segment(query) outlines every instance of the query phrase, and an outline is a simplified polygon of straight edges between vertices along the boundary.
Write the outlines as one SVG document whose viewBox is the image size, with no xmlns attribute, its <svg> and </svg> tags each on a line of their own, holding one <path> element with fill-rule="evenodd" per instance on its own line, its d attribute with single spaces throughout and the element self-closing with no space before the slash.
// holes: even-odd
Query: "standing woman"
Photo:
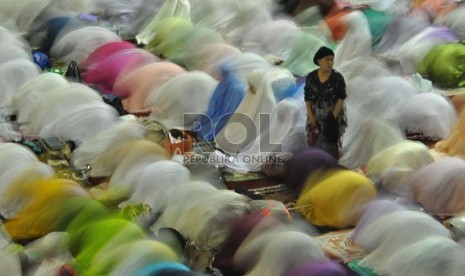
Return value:
<svg viewBox="0 0 465 276">
<path fill-rule="evenodd" d="M 341 155 L 341 147 L 342 143 L 341 138 L 347 125 L 347 121 L 344 111 L 344 100 L 346 97 L 346 87 L 343 75 L 333 69 L 334 53 L 330 48 L 322 46 L 316 53 L 313 60 L 315 64 L 321 66 L 307 75 L 305 87 L 305 99 L 307 111 L 307 141 L 309 146 L 319 147 L 338 159 Z"/>
</svg>

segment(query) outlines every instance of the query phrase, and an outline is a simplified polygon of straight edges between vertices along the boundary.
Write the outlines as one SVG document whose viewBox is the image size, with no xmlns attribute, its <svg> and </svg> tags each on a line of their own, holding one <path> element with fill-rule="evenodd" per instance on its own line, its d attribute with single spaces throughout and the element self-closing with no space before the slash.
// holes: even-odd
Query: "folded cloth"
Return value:
<svg viewBox="0 0 465 276">
<path fill-rule="evenodd" d="M 323 129 L 323 133 L 329 142 L 337 142 L 337 141 L 339 137 L 339 128 L 338 123 L 336 119 L 330 111 L 324 120 Z"/>
</svg>

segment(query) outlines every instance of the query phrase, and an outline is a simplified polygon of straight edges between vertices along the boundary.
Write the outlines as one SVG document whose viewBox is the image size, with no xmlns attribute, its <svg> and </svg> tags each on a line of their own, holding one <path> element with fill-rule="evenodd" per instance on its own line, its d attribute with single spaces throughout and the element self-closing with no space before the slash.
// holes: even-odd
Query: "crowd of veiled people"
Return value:
<svg viewBox="0 0 465 276">
<path fill-rule="evenodd" d="M 444 0 L 351 0 L 327 1 L 219 0 L 41 0 L 1 1 L 0 7 L 0 275 L 257 275 L 461 275 L 465 269 L 465 159 L 465 43 L 465 6 L 462 1 Z M 305 76 L 317 68 L 312 59 L 321 45 L 334 49 L 334 68 L 344 76 L 347 95 L 344 106 L 348 125 L 342 139 L 342 156 L 337 159 L 321 149 L 307 146 L 305 126 L 307 117 L 304 96 Z M 210 176 L 213 170 L 237 174 L 257 173 L 280 179 L 292 196 L 291 204 L 274 199 L 254 198 L 250 193 L 230 189 Z M 334 230 L 350 231 L 349 240 L 367 253 L 362 258 L 346 263 L 329 254 L 315 236 Z M 213 149 L 205 152 L 169 152 L 166 145 L 174 128 Z M 197 160 L 202 164 L 189 164 L 188 160 Z"/>
</svg>

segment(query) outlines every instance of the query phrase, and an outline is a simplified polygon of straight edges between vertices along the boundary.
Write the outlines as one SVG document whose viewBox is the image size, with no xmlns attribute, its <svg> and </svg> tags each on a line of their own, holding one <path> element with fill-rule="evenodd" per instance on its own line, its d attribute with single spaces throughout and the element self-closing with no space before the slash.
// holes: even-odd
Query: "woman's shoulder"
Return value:
<svg viewBox="0 0 465 276">
<path fill-rule="evenodd" d="M 339 79 L 344 79 L 343 75 L 341 73 L 334 69 L 331 70 L 333 71 L 332 74 L 333 76 Z"/>
<path fill-rule="evenodd" d="M 318 69 L 316 69 L 308 73 L 307 78 L 308 79 L 313 79 L 317 77 L 318 75 Z"/>
</svg>

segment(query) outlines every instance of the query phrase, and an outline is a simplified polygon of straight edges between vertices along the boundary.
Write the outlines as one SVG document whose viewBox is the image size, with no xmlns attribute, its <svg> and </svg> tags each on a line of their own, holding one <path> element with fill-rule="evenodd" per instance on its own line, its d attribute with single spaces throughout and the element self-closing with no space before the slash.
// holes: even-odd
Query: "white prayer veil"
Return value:
<svg viewBox="0 0 465 276">
<path fill-rule="evenodd" d="M 349 115 L 349 127 L 352 121 L 352 127 L 347 129 L 343 137 L 342 157 L 339 159 L 339 163 L 347 168 L 352 169 L 365 165 L 375 155 L 388 147 L 400 142 L 405 139 L 405 138 L 399 127 L 385 120 L 363 117 L 360 113 L 353 116 Z"/>
<path fill-rule="evenodd" d="M 221 32 L 224 36 L 224 31 L 237 14 L 237 10 L 239 9 L 239 1 L 235 0 L 226 0 L 219 2 L 215 0 L 199 0 L 201 1 L 190 0 L 191 4 L 191 18 L 193 22 L 197 25 Z"/>
<path fill-rule="evenodd" d="M 214 186 L 207 182 L 203 181 L 192 181 L 183 186 L 176 186 L 172 198 L 167 198 L 169 204 L 166 207 L 157 221 L 151 226 L 151 230 L 157 234 L 160 228 L 167 227 L 173 228 L 179 221 L 180 216 L 188 209 L 196 205 L 198 201 L 205 201 L 205 196 L 210 195 L 216 192 L 217 190 Z M 179 226 L 175 229 L 180 231 Z M 181 232 L 182 236 L 185 234 Z"/>
<path fill-rule="evenodd" d="M 238 172 L 256 171 L 260 171 L 263 164 L 273 161 L 279 162 L 272 159 L 269 155 L 276 154 L 281 155 L 285 153 L 294 153 L 295 151 L 306 147 L 306 135 L 305 130 L 306 116 L 306 108 L 303 100 L 292 98 L 286 98 L 279 102 L 271 114 L 269 125 L 265 122 L 260 122 L 265 130 L 256 138 L 251 147 L 247 150 L 238 154 L 234 160 L 235 162 L 229 162 L 225 163 L 226 169 Z"/>
<path fill-rule="evenodd" d="M 268 22 L 263 23 L 252 28 L 246 33 L 242 43 L 243 48 L 245 52 L 252 52 L 262 56 L 270 55 L 278 58 L 282 60 L 286 60 L 289 57 L 291 49 L 298 39 L 302 31 L 300 29 L 293 20 L 282 18 L 284 19 L 278 19 Z"/>
<path fill-rule="evenodd" d="M 386 29 L 381 40 L 378 44 L 374 50 L 375 53 L 385 58 L 393 60 L 399 60 L 398 53 L 399 48 L 406 43 L 406 42 L 419 33 L 426 27 L 430 26 L 430 23 L 425 20 L 421 18 L 409 15 L 395 15 Z"/>
<path fill-rule="evenodd" d="M 343 63 L 343 64 L 336 69 L 343 75 L 347 85 L 361 77 L 365 79 L 370 80 L 381 77 L 393 76 L 388 67 L 384 63 L 377 59 L 371 56 L 360 56 Z"/>
<path fill-rule="evenodd" d="M 367 176 L 375 182 L 385 187 L 387 190 L 405 198 L 412 199 L 412 190 L 410 181 L 410 177 L 419 169 L 435 161 L 434 160 L 429 151 L 428 147 L 423 144 L 424 143 L 405 140 L 387 148 L 373 156 L 369 161 L 367 165 Z"/>
<path fill-rule="evenodd" d="M 400 77 L 394 76 L 386 76 L 370 78 L 365 76 L 361 76 L 347 81 L 347 95 L 346 104 L 348 125 L 343 137 L 343 155 L 339 163 L 349 168 L 354 168 L 366 164 L 373 155 L 386 148 L 403 140 L 404 135 L 396 120 L 398 119 L 397 115 L 400 105 L 412 95 L 417 93 L 415 87 L 408 81 Z"/>
<path fill-rule="evenodd" d="M 133 172 L 147 164 L 162 160 L 166 160 L 168 156 L 165 150 L 160 145 L 148 140 L 138 140 L 124 143 L 101 153 L 93 162 L 90 176 L 111 176 L 109 183 L 110 187 L 120 187 L 124 188 L 127 182 L 129 182 L 134 176 Z"/>
<path fill-rule="evenodd" d="M 218 82 L 209 75 L 200 71 L 189 71 L 175 76 L 167 81 L 162 85 L 151 90 L 150 94 L 147 98 L 145 104 L 152 110 L 150 117 L 162 123 L 169 128 L 192 129 L 194 121 L 202 114 L 207 112 L 210 99 L 218 83 Z"/>
<path fill-rule="evenodd" d="M 24 0 L 22 1 L 0 1 L 0 25 L 11 26 L 18 30 L 19 33 L 24 34 L 28 32 L 30 27 L 34 20 L 53 0 Z"/>
<path fill-rule="evenodd" d="M 46 96 L 47 91 L 53 90 L 58 87 L 64 87 L 70 84 L 65 77 L 59 74 L 46 72 L 39 75 L 19 86 L 7 101 L 5 105 L 8 113 L 17 115 L 16 121 L 20 124 L 28 122 L 33 115 L 35 107 L 40 106 L 39 101 L 43 102 L 48 100 Z"/>
<path fill-rule="evenodd" d="M 461 214 L 465 209 L 465 161 L 457 157 L 444 157 L 416 171 L 412 178 L 412 185 L 415 198 L 427 211 L 442 217 Z"/>
<path fill-rule="evenodd" d="M 3 105 L 6 100 L 14 93 L 17 88 L 23 84 L 39 75 L 41 71 L 39 67 L 29 59 L 24 59 L 20 58 L 5 62 L 0 65 L 0 105 Z"/>
<path fill-rule="evenodd" d="M 124 39 L 129 39 L 133 38 L 133 35 L 131 29 L 128 25 L 130 25 L 136 18 L 136 13 L 142 6 L 147 1 L 143 0 L 133 0 L 129 1 L 123 0 L 114 0 L 110 1 L 106 0 L 95 0 L 91 1 L 89 10 L 93 13 L 100 14 L 107 20 L 113 24 L 113 26 L 119 26 L 120 36 Z"/>
<path fill-rule="evenodd" d="M 91 164 L 92 169 L 90 175 L 90 176 L 94 177 L 111 176 L 114 171 L 122 161 L 123 159 L 127 157 L 133 162 L 139 158 L 144 156 L 153 157 L 154 162 L 157 161 L 167 159 L 168 155 L 161 146 L 151 141 L 142 139 L 143 140 L 138 140 L 126 142 L 107 149 L 98 155 Z"/>
<path fill-rule="evenodd" d="M 151 213 L 156 214 L 156 213 L 165 209 L 171 204 L 176 191 L 186 186 L 191 179 L 191 172 L 184 166 L 176 162 L 169 160 L 163 160 L 161 161 L 153 162 L 139 168 L 137 172 L 133 174 L 134 176 L 127 184 L 131 186 L 132 193 L 127 202 L 122 204 L 139 203 L 144 203 L 151 207 Z"/>
<path fill-rule="evenodd" d="M 143 139 L 146 131 L 145 127 L 142 124 L 135 120 L 117 120 L 114 124 L 103 130 L 91 138 L 79 145 L 78 148 L 73 151 L 71 155 L 71 164 L 76 168 L 83 168 L 87 165 L 92 163 L 100 154 L 111 148 L 127 142 Z"/>
<path fill-rule="evenodd" d="M 458 38 L 452 29 L 442 26 L 434 26 L 434 25 L 426 28 L 406 42 L 399 48 L 398 53 L 400 63 L 403 74 L 412 74 L 417 72 L 417 67 L 430 50 L 436 46 L 450 43 L 457 42 Z"/>
<path fill-rule="evenodd" d="M 32 266 L 30 272 L 37 276 L 46 275 L 57 275 L 64 264 L 71 262 L 74 258 L 68 250 L 69 244 L 69 234 L 66 232 L 52 232 L 29 243 L 25 246 L 24 253 L 28 258 L 31 263 L 36 263 L 39 265 Z"/>
<path fill-rule="evenodd" d="M 392 121 L 396 120 L 401 106 L 412 96 L 418 93 L 414 85 L 404 78 L 397 76 L 386 76 L 368 79 L 362 76 L 348 82 L 347 89 L 347 96 L 346 105 L 349 113 L 358 112 L 364 116 L 378 118 L 384 118 Z M 352 122 L 348 122 L 349 127 Z"/>
<path fill-rule="evenodd" d="M 189 0 L 167 0 L 160 9 L 155 11 L 154 17 L 141 29 L 140 33 L 136 35 L 136 39 L 138 44 L 147 44 L 154 38 L 157 33 L 157 27 L 159 26 L 159 22 L 166 18 L 175 17 L 179 17 L 190 21 L 190 8 L 191 6 Z"/>
<path fill-rule="evenodd" d="M 378 199 L 368 203 L 365 208 L 363 214 L 359 220 L 356 226 L 351 233 L 351 240 L 355 241 L 357 245 L 361 246 L 363 248 L 368 251 L 375 250 L 377 242 L 376 240 L 365 239 L 361 234 L 365 231 L 368 226 L 376 220 L 385 216 L 391 213 L 401 211 L 405 211 L 408 209 L 396 202 L 391 200 L 382 199 Z"/>
<path fill-rule="evenodd" d="M 463 261 L 465 257 L 465 249 L 462 244 L 456 242 L 446 237 L 440 236 L 431 236 L 410 245 L 402 248 L 393 254 L 391 258 L 387 260 L 388 274 L 394 276 L 403 276 L 405 275 L 414 276 L 458 275 L 462 275 L 465 270 L 465 265 Z"/>
<path fill-rule="evenodd" d="M 170 227 L 175 229 L 181 233 L 186 239 L 194 241 L 196 246 L 203 250 L 209 250 L 218 249 L 225 241 L 229 235 L 232 221 L 243 215 L 247 212 L 249 199 L 245 196 L 230 190 L 218 190 L 209 183 L 196 181 L 188 183 L 176 191 L 172 201 L 152 227 L 156 232 L 163 227 Z"/>
<path fill-rule="evenodd" d="M 334 66 L 336 69 L 343 64 L 348 61 L 355 58 L 362 56 L 370 56 L 372 49 L 372 37 L 369 26 L 368 22 L 364 14 L 360 11 L 352 11 L 346 15 L 341 19 L 348 23 L 348 29 L 343 38 L 341 42 L 336 49 L 335 53 L 334 62 Z"/>
<path fill-rule="evenodd" d="M 451 10 L 447 12 L 441 13 L 436 17 L 434 23 L 446 26 L 453 30 L 458 36 L 461 41 L 465 40 L 465 23 L 463 19 L 465 15 L 465 7 L 462 3 Z"/>
<path fill-rule="evenodd" d="M 47 120 L 41 128 L 39 132 L 39 137 L 45 138 L 48 137 L 58 137 L 67 140 L 72 140 L 81 143 L 93 137 L 100 132 L 106 129 L 115 123 L 118 117 L 118 113 L 114 107 L 103 102 L 96 101 L 78 106 L 66 112 L 60 113 L 55 119 L 49 118 Z"/>
<path fill-rule="evenodd" d="M 18 33 L 16 29 L 9 29 L 4 26 L 0 26 L 0 38 L 1 44 L 8 45 L 21 48 L 26 51 L 29 51 L 30 49 L 29 43 L 26 41 L 20 33 Z M 4 12 L 3 10 L 0 12 Z"/>
<path fill-rule="evenodd" d="M 449 100 L 442 96 L 434 93 L 420 93 L 410 97 L 403 102 L 399 109 L 398 117 L 401 128 L 407 133 L 419 133 L 426 137 L 437 140 L 447 137 L 451 132 L 457 120 L 457 114 L 455 109 Z"/>
<path fill-rule="evenodd" d="M 401 211 L 390 213 L 375 220 L 360 232 L 360 237 L 367 242 L 374 245 L 374 250 L 361 260 L 359 265 L 373 269 L 377 274 L 386 275 L 389 271 L 389 267 L 386 260 L 393 256 L 400 249 L 431 236 L 440 236 L 450 238 L 450 232 L 444 226 L 429 215 L 416 211 Z"/>
<path fill-rule="evenodd" d="M 248 74 L 249 74 L 256 69 L 262 68 L 263 69 L 268 69 L 272 68 L 271 63 L 261 56 L 253 53 L 245 52 L 238 55 L 235 55 L 226 59 L 222 60 L 220 63 L 226 62 L 231 65 L 232 69 L 240 79 L 246 80 Z M 220 64 L 216 65 L 219 69 Z"/>
<path fill-rule="evenodd" d="M 57 86 L 51 90 L 44 90 L 42 97 L 36 101 L 36 105 L 32 106 L 29 112 L 29 118 L 25 118 L 27 124 L 21 125 L 20 128 L 25 134 L 32 135 L 37 135 L 45 125 L 60 119 L 63 116 L 79 109 L 84 105 L 87 105 L 93 103 L 103 103 L 103 100 L 97 92 L 91 88 L 83 84 L 77 83 L 70 83 L 69 85 Z"/>
<path fill-rule="evenodd" d="M 236 153 L 246 151 L 260 134 L 260 120 L 261 114 L 271 114 L 277 104 L 271 84 L 273 79 L 267 77 L 268 71 L 264 69 L 256 69 L 247 76 L 247 81 L 249 85 L 249 90 L 243 100 L 222 130 L 215 136 L 215 141 L 217 145 L 222 150 L 229 153 Z"/>
<path fill-rule="evenodd" d="M 69 31 L 56 39 L 53 44 L 50 51 L 50 56 L 54 59 L 60 60 L 62 62 L 67 64 L 72 61 L 75 61 L 79 64 L 85 60 L 94 50 L 107 43 L 121 40 L 116 34 L 108 29 L 98 26 L 87 26 Z"/>
<path fill-rule="evenodd" d="M 252 267 L 245 275 L 255 276 L 264 275 L 276 276 L 283 275 L 298 266 L 304 263 L 314 261 L 324 261 L 328 260 L 318 242 L 312 237 L 306 233 L 290 229 L 277 229 L 269 231 L 241 244 L 234 257 L 234 261 L 238 266 L 244 265 L 247 261 Z M 250 264 L 251 259 L 257 259 L 255 264 Z"/>
<path fill-rule="evenodd" d="M 247 31 L 262 23 L 272 21 L 272 5 L 271 1 L 265 0 L 250 1 L 244 0 L 228 0 L 219 2 L 214 0 L 190 0 L 191 4 L 191 17 L 193 23 L 210 28 L 218 32 L 224 37 L 226 41 L 234 45 L 242 45 L 242 40 Z"/>
<path fill-rule="evenodd" d="M 19 276 L 23 275 L 20 260 L 17 254 L 13 253 L 12 250 L 6 247 L 1 247 L 0 250 L 0 267 L 2 267 L 2 273 L 5 273 L 5 275 L 14 276 Z"/>
<path fill-rule="evenodd" d="M 0 64 L 1 64 L 8 61 L 16 59 L 21 59 L 32 60 L 32 57 L 30 53 L 25 51 L 23 48 L 16 45 L 7 44 L 2 41 L 1 43 L 0 41 Z"/>
</svg>

